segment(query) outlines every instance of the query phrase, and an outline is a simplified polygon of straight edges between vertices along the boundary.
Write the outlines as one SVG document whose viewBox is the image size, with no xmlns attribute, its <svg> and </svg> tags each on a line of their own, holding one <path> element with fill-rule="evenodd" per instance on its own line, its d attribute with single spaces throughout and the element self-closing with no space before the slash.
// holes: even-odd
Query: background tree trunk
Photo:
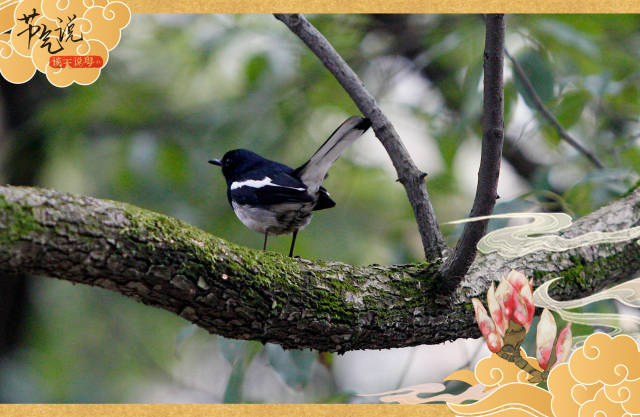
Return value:
<svg viewBox="0 0 640 417">
<path fill-rule="evenodd" d="M 26 84 L 12 84 L 0 78 L 0 181 L 16 185 L 36 185 L 46 154 L 47 133 L 33 126 L 32 119 L 47 98 L 62 94 L 61 90 L 54 87 L 42 76 L 38 76 Z M 25 316 L 29 308 L 30 279 L 27 275 L 10 273 L 4 276 L 0 282 L 0 357 L 8 354 L 18 347 L 22 339 Z M 2 389 L 0 389 L 0 402 L 2 399 Z"/>
</svg>

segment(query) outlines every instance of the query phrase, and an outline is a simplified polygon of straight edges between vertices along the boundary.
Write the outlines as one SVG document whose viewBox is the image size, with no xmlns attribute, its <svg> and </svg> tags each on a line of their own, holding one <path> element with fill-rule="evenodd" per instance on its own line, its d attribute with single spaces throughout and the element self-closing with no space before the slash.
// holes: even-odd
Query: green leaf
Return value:
<svg viewBox="0 0 640 417">
<path fill-rule="evenodd" d="M 278 345 L 270 344 L 266 344 L 265 349 L 269 362 L 273 368 L 283 379 L 287 385 L 295 389 L 303 388 L 307 383 L 311 376 L 316 357 L 316 353 L 311 350 L 292 350 L 286 351 Z"/>
<path fill-rule="evenodd" d="M 575 48 L 581 53 L 593 58 L 598 57 L 600 53 L 598 46 L 587 36 L 583 33 L 578 31 L 569 25 L 553 19 L 545 19 L 538 22 L 538 30 L 545 33 L 546 35 L 554 37 L 561 45 L 570 48 Z"/>
<path fill-rule="evenodd" d="M 256 355 L 263 347 L 262 343 L 220 338 L 219 343 L 220 348 L 223 355 L 232 365 L 232 369 L 223 397 L 223 403 L 239 403 L 243 402 L 243 398 L 242 389 L 247 369 Z"/>
<path fill-rule="evenodd" d="M 174 142 L 169 142 L 167 143 L 163 143 L 158 152 L 157 157 L 157 171 L 165 181 L 177 187 L 183 185 L 187 175 L 188 169 L 188 162 L 183 147 Z"/>
<path fill-rule="evenodd" d="M 555 112 L 554 111 L 556 117 L 560 123 L 566 130 L 578 122 L 586 105 L 592 97 L 588 91 L 584 90 L 579 90 L 567 93 L 564 95 Z"/>
<path fill-rule="evenodd" d="M 640 172 L 640 150 L 636 147 L 632 147 L 628 149 L 621 153 L 621 158 L 624 163 L 637 172 Z"/>
<path fill-rule="evenodd" d="M 356 395 L 348 392 L 340 392 L 320 399 L 317 403 L 320 404 L 331 404 L 348 403 Z"/>
<path fill-rule="evenodd" d="M 257 54 L 250 58 L 246 66 L 245 73 L 247 82 L 250 87 L 254 86 L 268 69 L 269 68 L 269 64 L 267 56 L 261 53 Z"/>
<path fill-rule="evenodd" d="M 198 326 L 194 324 L 190 324 L 181 328 L 177 335 L 176 334 L 176 339 L 174 345 L 174 353 L 177 354 L 180 347 L 184 342 L 190 338 L 197 332 Z"/>
<path fill-rule="evenodd" d="M 567 202 L 575 213 L 579 216 L 585 215 L 591 212 L 594 208 L 592 195 L 594 184 L 590 182 L 580 182 L 567 190 L 563 195 L 563 197 Z"/>
<path fill-rule="evenodd" d="M 221 352 L 224 358 L 232 365 L 244 352 L 247 342 L 243 340 L 229 339 L 221 337 L 218 340 L 218 344 Z"/>
<path fill-rule="evenodd" d="M 554 96 L 554 82 L 552 66 L 545 54 L 535 50 L 529 49 L 516 58 L 541 101 L 546 104 L 552 100 Z M 533 99 L 527 90 L 523 82 L 514 70 L 516 88 L 529 107 L 536 108 Z"/>
<path fill-rule="evenodd" d="M 463 117 L 467 118 L 476 114 L 481 108 L 481 94 L 478 87 L 483 73 L 483 65 L 482 60 L 478 59 L 467 66 L 462 86 L 462 90 L 464 94 L 464 99 L 462 103 L 462 109 Z"/>
<path fill-rule="evenodd" d="M 517 101 L 517 91 L 513 81 L 507 81 L 504 86 L 504 122 L 505 126 L 507 126 L 513 114 L 513 110 Z"/>
</svg>

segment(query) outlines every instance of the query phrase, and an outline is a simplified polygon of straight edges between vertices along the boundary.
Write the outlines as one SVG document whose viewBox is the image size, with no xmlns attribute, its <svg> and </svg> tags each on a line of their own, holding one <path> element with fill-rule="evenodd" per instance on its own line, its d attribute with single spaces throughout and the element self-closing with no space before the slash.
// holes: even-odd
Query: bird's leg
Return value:
<svg viewBox="0 0 640 417">
<path fill-rule="evenodd" d="M 292 257 L 293 255 L 294 247 L 296 239 L 296 237 L 298 232 L 297 230 L 293 232 L 293 234 L 292 241 L 289 253 L 289 257 Z"/>
<path fill-rule="evenodd" d="M 267 241 L 268 236 L 268 232 L 265 232 L 265 236 L 263 246 L 263 251 L 266 251 Z"/>
</svg>

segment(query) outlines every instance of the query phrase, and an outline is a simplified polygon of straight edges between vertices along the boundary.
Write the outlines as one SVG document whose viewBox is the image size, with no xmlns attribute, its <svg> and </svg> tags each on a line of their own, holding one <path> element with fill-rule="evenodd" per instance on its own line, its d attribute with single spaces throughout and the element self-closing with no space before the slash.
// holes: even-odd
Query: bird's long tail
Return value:
<svg viewBox="0 0 640 417">
<path fill-rule="evenodd" d="M 371 126 L 370 120 L 366 118 L 358 116 L 352 116 L 340 125 L 306 163 L 297 169 L 294 172 L 308 188 L 309 192 L 316 192 L 322 183 L 330 167 L 345 150 Z"/>
</svg>

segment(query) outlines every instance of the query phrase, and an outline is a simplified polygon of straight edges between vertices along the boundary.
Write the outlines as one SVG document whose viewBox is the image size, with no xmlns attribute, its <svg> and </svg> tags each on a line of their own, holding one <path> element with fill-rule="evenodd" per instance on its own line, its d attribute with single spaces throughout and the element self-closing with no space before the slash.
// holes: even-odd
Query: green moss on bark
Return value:
<svg viewBox="0 0 640 417">
<path fill-rule="evenodd" d="M 43 227 L 37 221 L 33 214 L 33 209 L 30 207 L 26 207 L 18 203 L 8 201 L 4 196 L 0 196 L 0 239 L 7 242 L 12 242 L 25 237 L 34 232 L 42 231 Z"/>
<path fill-rule="evenodd" d="M 565 254 L 532 254 L 533 262 L 496 264 L 493 260 L 479 260 L 480 268 L 454 298 L 440 295 L 436 291 L 440 283 L 439 262 L 386 266 L 353 266 L 340 263 L 293 259 L 274 252 L 263 252 L 234 245 L 176 219 L 125 204 L 33 188 L 0 186 L 0 271 L 34 273 L 107 288 L 178 314 L 212 332 L 229 337 L 275 342 L 287 348 L 313 347 L 327 351 L 408 346 L 479 335 L 469 298 L 487 289 L 487 275 L 506 268 L 539 265 L 533 275 L 537 286 L 551 274 L 566 277 L 552 292 L 560 296 L 579 296 L 628 278 L 624 275 L 640 269 L 640 248 L 636 243 L 604 245 L 570 252 L 580 254 L 570 258 Z M 639 197 L 628 204 L 637 204 Z M 614 205 L 611 212 L 620 211 Z"/>
</svg>

